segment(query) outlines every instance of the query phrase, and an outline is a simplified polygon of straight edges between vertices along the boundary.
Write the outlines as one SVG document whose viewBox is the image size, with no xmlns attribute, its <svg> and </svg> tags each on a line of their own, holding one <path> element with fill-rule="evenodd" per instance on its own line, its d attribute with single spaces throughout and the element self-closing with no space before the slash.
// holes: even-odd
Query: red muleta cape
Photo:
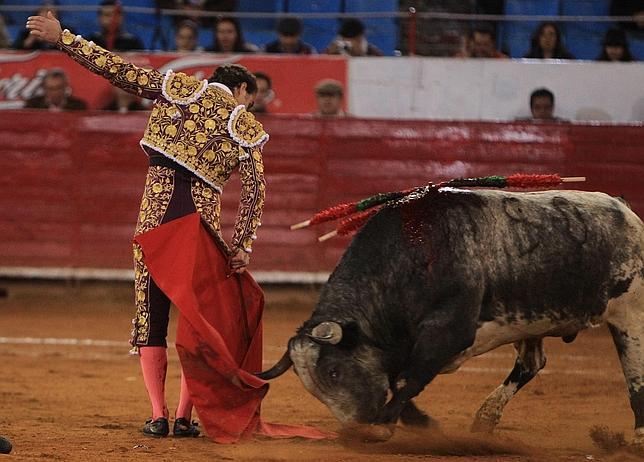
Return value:
<svg viewBox="0 0 644 462">
<path fill-rule="evenodd" d="M 264 423 L 260 417 L 261 401 L 268 391 L 268 383 L 252 375 L 262 370 L 262 315 L 264 302 L 263 293 L 248 271 L 230 276 L 227 257 L 204 226 L 197 212 L 167 223 L 136 237 L 135 241 L 142 247 L 146 264 L 153 279 L 179 310 L 176 345 L 191 397 L 205 431 L 217 443 L 230 443 L 249 438 L 256 434 L 272 437 L 300 437 L 316 439 L 328 438 L 333 436 L 313 428 Z"/>
</svg>

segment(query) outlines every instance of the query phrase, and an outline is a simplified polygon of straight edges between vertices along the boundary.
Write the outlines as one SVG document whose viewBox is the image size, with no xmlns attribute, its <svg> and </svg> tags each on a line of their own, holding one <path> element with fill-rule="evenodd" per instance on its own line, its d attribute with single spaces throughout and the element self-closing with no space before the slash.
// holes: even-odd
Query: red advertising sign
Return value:
<svg viewBox="0 0 644 462">
<path fill-rule="evenodd" d="M 347 67 L 346 58 L 338 56 L 326 56 L 224 55 L 204 52 L 191 54 L 165 53 L 124 53 L 123 58 L 141 67 L 155 68 L 162 72 L 171 69 L 176 72 L 183 72 L 203 78 L 208 78 L 216 67 L 225 63 L 238 63 L 244 65 L 252 72 L 262 71 L 272 77 L 275 96 L 269 106 L 269 111 L 273 113 L 309 113 L 315 110 L 314 86 L 319 80 L 329 78 L 336 79 L 346 85 Z M 73 95 L 86 101 L 90 109 L 100 109 L 112 98 L 112 90 L 108 81 L 89 72 L 60 52 L 33 52 L 29 53 L 5 51 L 0 53 L 0 109 L 21 108 L 24 101 L 37 94 L 43 76 L 49 69 L 60 68 L 68 75 Z"/>
</svg>

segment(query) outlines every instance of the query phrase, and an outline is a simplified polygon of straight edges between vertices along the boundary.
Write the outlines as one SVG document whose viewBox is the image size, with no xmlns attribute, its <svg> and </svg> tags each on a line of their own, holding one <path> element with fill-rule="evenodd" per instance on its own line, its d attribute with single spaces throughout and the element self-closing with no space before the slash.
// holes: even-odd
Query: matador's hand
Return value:
<svg viewBox="0 0 644 462">
<path fill-rule="evenodd" d="M 62 29 L 59 21 L 54 16 L 51 11 L 48 11 L 46 16 L 30 16 L 27 21 L 26 27 L 30 30 L 30 34 L 35 36 L 44 41 L 54 44 L 58 41 L 62 33 Z"/>
<path fill-rule="evenodd" d="M 229 263 L 232 270 L 237 273 L 242 273 L 245 271 L 246 267 L 249 263 L 250 259 L 250 255 L 240 248 L 231 258 Z"/>
</svg>

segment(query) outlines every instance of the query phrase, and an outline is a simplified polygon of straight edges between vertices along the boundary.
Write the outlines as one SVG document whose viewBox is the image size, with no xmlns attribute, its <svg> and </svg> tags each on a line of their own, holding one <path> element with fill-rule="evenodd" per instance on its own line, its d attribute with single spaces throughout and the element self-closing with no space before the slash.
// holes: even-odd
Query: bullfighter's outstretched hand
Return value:
<svg viewBox="0 0 644 462">
<path fill-rule="evenodd" d="M 30 30 L 30 34 L 35 36 L 44 41 L 55 44 L 59 40 L 62 33 L 62 29 L 59 21 L 54 16 L 51 11 L 48 11 L 46 16 L 30 16 L 27 21 L 26 28 Z"/>
</svg>

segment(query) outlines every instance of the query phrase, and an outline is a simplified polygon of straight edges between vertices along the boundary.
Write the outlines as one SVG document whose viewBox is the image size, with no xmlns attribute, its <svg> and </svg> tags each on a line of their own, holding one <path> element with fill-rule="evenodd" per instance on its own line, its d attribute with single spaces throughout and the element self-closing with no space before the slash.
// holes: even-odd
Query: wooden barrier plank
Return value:
<svg viewBox="0 0 644 462">
<path fill-rule="evenodd" d="M 287 227 L 330 205 L 360 199 L 379 192 L 400 190 L 461 176 L 506 175 L 518 172 L 588 176 L 588 182 L 566 185 L 572 189 L 597 190 L 626 197 L 636 212 L 644 212 L 644 134 L 640 126 L 597 126 L 570 124 L 491 123 L 428 121 L 400 121 L 261 116 L 271 137 L 264 154 L 267 189 L 267 201 L 252 260 L 255 271 L 330 272 L 351 240 L 344 236 L 319 244 L 316 238 L 334 227 L 328 224 L 292 232 Z M 0 166 L 4 178 L 0 185 L 0 258 L 2 266 L 120 268 L 131 270 L 131 242 L 148 162 L 138 143 L 148 115 L 124 116 L 115 114 L 79 113 L 57 114 L 16 111 L 2 115 Z M 229 240 L 237 211 L 240 183 L 236 176 L 226 185 L 222 200 L 222 234 Z"/>
</svg>

